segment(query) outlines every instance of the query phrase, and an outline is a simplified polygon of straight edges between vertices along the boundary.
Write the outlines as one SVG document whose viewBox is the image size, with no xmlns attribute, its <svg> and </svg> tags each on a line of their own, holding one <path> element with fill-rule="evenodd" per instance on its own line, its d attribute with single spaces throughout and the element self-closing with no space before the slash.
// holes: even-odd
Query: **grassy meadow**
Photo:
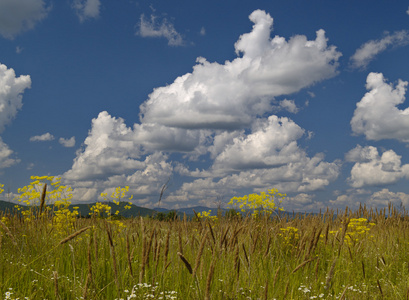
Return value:
<svg viewBox="0 0 409 300">
<path fill-rule="evenodd" d="M 330 211 L 320 215 L 302 215 L 289 219 L 274 217 L 221 217 L 210 219 L 160 221 L 150 218 L 138 218 L 122 220 L 112 220 L 104 218 L 74 219 L 72 230 L 63 236 L 51 217 L 41 216 L 27 221 L 20 215 L 3 215 L 0 230 L 0 293 L 4 299 L 274 299 L 407 299 L 409 291 L 409 217 L 398 213 L 393 209 L 378 212 L 362 209 L 355 212 L 347 211 L 336 216 Z"/>
<path fill-rule="evenodd" d="M 362 207 L 356 211 L 346 210 L 341 212 L 328 211 L 318 214 L 283 216 L 265 208 L 276 208 L 274 201 L 283 200 L 285 196 L 275 192 L 232 199 L 233 204 L 257 206 L 261 202 L 265 207 L 256 214 L 240 215 L 236 209 L 225 215 L 211 216 L 209 212 L 200 212 L 193 220 L 173 218 L 158 219 L 146 217 L 120 219 L 120 214 L 112 210 L 124 197 L 127 190 L 119 188 L 112 193 L 113 204 L 101 203 L 92 206 L 90 218 L 78 218 L 75 208 L 69 209 L 69 197 L 64 196 L 68 190 L 53 181 L 56 192 L 28 188 L 19 190 L 22 199 L 32 204 L 27 210 L 17 206 L 15 213 L 0 213 L 0 294 L 3 299 L 290 299 L 409 299 L 409 217 L 404 210 L 397 210 L 393 207 L 379 211 Z M 55 196 L 54 205 L 51 209 L 45 202 Z"/>
</svg>

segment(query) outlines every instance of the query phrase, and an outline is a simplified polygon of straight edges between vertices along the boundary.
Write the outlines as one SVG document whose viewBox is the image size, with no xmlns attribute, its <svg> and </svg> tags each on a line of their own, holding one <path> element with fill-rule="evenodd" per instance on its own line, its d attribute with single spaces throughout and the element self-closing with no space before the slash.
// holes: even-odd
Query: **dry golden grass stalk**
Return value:
<svg viewBox="0 0 409 300">
<path fill-rule="evenodd" d="M 329 232 L 330 223 L 328 221 L 327 227 L 326 225 L 325 236 L 325 245 L 327 245 L 328 238 Z"/>
<path fill-rule="evenodd" d="M 272 237 L 270 235 L 268 242 L 267 241 L 267 246 L 266 250 L 264 254 L 264 256 L 267 256 L 269 252 L 271 241 Z"/>
<path fill-rule="evenodd" d="M 129 235 L 127 235 L 126 239 L 126 243 L 127 259 L 128 265 L 130 272 L 132 279 L 133 277 L 133 273 L 131 259 L 130 245 L 129 240 Z"/>
<path fill-rule="evenodd" d="M 325 285 L 326 288 L 328 289 L 332 279 L 334 273 L 335 267 L 337 260 L 338 257 L 336 257 L 333 262 L 330 269 L 329 273 L 328 273 Z"/>
<path fill-rule="evenodd" d="M 202 238 L 199 248 L 198 253 L 196 257 L 195 263 L 192 275 L 194 277 L 196 274 L 198 268 L 200 264 L 200 262 L 203 252 L 207 237 L 208 231 L 206 231 Z"/>
<path fill-rule="evenodd" d="M 53 271 L 54 287 L 54 289 L 55 299 L 59 299 L 58 281 L 58 275 L 57 271 Z"/>
<path fill-rule="evenodd" d="M 250 262 L 248 257 L 247 254 L 244 243 L 243 242 L 242 246 L 245 258 L 248 265 L 249 266 L 250 266 Z"/>
<path fill-rule="evenodd" d="M 256 246 L 259 238 L 259 234 L 260 233 L 256 232 L 256 235 L 254 239 L 251 251 L 251 255 L 252 254 L 255 252 Z"/>
<path fill-rule="evenodd" d="M 206 282 L 205 299 L 206 300 L 210 300 L 210 294 L 211 284 L 214 273 L 215 264 L 216 260 L 216 255 L 213 255 L 213 257 L 209 270 Z M 216 253 L 215 251 L 214 253 Z"/>
<path fill-rule="evenodd" d="M 166 242 L 165 241 L 164 256 L 164 266 L 168 265 L 167 264 L 168 255 L 169 251 L 169 247 L 170 237 L 171 229 L 169 229 L 167 233 Z"/>
<path fill-rule="evenodd" d="M 84 289 L 83 295 L 83 299 L 87 299 L 88 293 L 88 289 L 89 285 L 92 280 L 92 270 L 91 255 L 91 251 L 92 237 L 91 235 L 89 242 L 87 251 L 88 269 L 88 273 L 85 284 Z"/>
<path fill-rule="evenodd" d="M 379 280 L 377 280 L 377 284 L 381 294 L 383 300 L 384 295 L 383 294 L 383 293 Z"/>
<path fill-rule="evenodd" d="M 227 234 L 230 228 L 230 225 L 226 230 L 222 236 L 221 240 L 220 241 L 220 248 L 222 248 L 222 246 L 226 239 Z"/>
<path fill-rule="evenodd" d="M 268 277 L 266 280 L 264 292 L 264 300 L 268 300 L 268 283 L 269 285 Z"/>
<path fill-rule="evenodd" d="M 296 267 L 291 273 L 292 274 L 294 273 L 303 267 L 307 264 L 315 260 L 316 258 L 317 260 L 317 257 L 313 257 L 315 258 L 312 258 L 308 260 L 305 261 Z"/>
<path fill-rule="evenodd" d="M 12 241 L 13 245 L 17 246 L 17 243 L 13 235 L 7 226 L 0 220 L 0 225 L 2 226 L 5 231 L 7 235 L 10 239 Z"/>
<path fill-rule="evenodd" d="M 181 259 L 185 265 L 191 275 L 193 273 L 192 268 L 190 264 L 186 258 L 182 253 L 178 252 L 177 253 L 178 255 Z"/>
<path fill-rule="evenodd" d="M 315 277 L 317 281 L 318 279 L 318 272 L 319 268 L 320 258 L 318 257 L 315 268 Z"/>
<path fill-rule="evenodd" d="M 84 232 L 91 228 L 93 226 L 88 226 L 86 227 L 81 229 L 68 236 L 59 242 L 59 245 L 61 245 L 68 242 L 69 241 L 73 239 Z"/>
<path fill-rule="evenodd" d="M 277 270 L 274 277 L 273 284 L 272 288 L 274 289 L 276 282 L 278 278 L 278 275 L 281 267 L 280 265 L 277 269 Z"/>
<path fill-rule="evenodd" d="M 243 226 L 239 228 L 240 229 L 235 230 L 230 240 L 231 241 L 230 243 L 230 247 L 233 247 L 234 245 L 237 241 L 237 236 L 240 231 L 245 227 Z"/>
<path fill-rule="evenodd" d="M 149 260 L 150 252 L 152 247 L 153 239 L 156 233 L 156 226 L 155 226 L 150 236 L 147 246 L 145 254 L 145 262 L 146 266 L 149 266 Z"/>
<path fill-rule="evenodd" d="M 99 262 L 98 261 L 98 244 L 97 233 L 98 232 L 94 231 L 93 238 L 94 242 L 94 246 L 95 258 L 94 257 L 95 261 Z"/>
<path fill-rule="evenodd" d="M 142 249 L 142 261 L 139 279 L 139 283 L 142 283 L 145 272 L 145 270 L 149 265 L 149 259 L 150 251 L 152 244 L 154 234 L 155 236 L 156 227 L 157 226 L 155 226 L 150 236 L 149 241 L 146 240 L 146 237 L 144 237 Z"/>
<path fill-rule="evenodd" d="M 240 265 L 239 250 L 239 246 L 237 241 L 234 254 L 234 268 L 236 271 L 237 276 L 237 280 L 239 279 L 240 273 Z M 237 238 L 235 239 L 237 240 Z"/>
<path fill-rule="evenodd" d="M 179 252 L 183 254 L 182 236 L 182 230 L 180 226 L 178 228 L 178 240 Z"/>
<path fill-rule="evenodd" d="M 42 192 L 41 197 L 40 206 L 39 211 L 41 216 L 45 203 L 45 199 L 46 193 L 47 185 L 45 182 Z"/>
<path fill-rule="evenodd" d="M 113 243 L 112 234 L 107 222 L 105 220 L 106 233 L 107 231 L 108 238 L 112 256 L 114 273 L 115 277 L 115 281 L 118 288 L 120 288 L 121 285 L 119 276 L 118 275 L 118 268 L 116 259 L 115 248 Z"/>
<path fill-rule="evenodd" d="M 349 286 L 347 284 L 341 295 L 339 299 L 342 300 L 346 299 L 345 298 L 346 293 Z"/>
<path fill-rule="evenodd" d="M 285 287 L 285 292 L 283 296 L 283 299 L 285 299 L 288 293 L 289 289 L 289 285 L 290 279 L 288 279 Z"/>
<path fill-rule="evenodd" d="M 213 243 L 216 244 L 216 241 L 214 233 L 211 225 L 210 222 L 207 222 L 208 226 L 210 230 L 211 235 L 213 240 Z"/>
<path fill-rule="evenodd" d="M 349 218 L 345 217 L 344 225 L 343 225 L 341 237 L 340 243 L 338 251 L 338 256 L 340 256 L 342 246 L 343 246 L 345 238 L 350 220 Z"/>
</svg>

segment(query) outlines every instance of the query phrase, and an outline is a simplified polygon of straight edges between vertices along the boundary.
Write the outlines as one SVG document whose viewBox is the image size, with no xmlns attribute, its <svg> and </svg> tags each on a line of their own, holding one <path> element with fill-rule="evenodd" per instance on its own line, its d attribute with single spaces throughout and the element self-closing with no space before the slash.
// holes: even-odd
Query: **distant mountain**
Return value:
<svg viewBox="0 0 409 300">
<path fill-rule="evenodd" d="M 141 207 L 134 205 L 129 205 L 132 207 L 129 209 L 125 209 L 125 206 L 129 204 L 123 201 L 118 206 L 112 202 L 107 202 L 107 204 L 111 206 L 111 213 L 115 213 L 118 209 L 120 215 L 127 218 L 132 217 L 145 216 L 149 216 L 154 215 L 157 211 L 150 209 Z M 90 210 L 91 207 L 97 203 L 90 203 L 88 204 L 74 204 L 70 205 L 70 211 L 74 207 L 78 207 L 78 211 L 80 216 L 84 217 L 89 216 Z M 0 211 L 7 212 L 13 212 L 14 206 L 17 204 L 9 202 L 0 200 Z"/>
<path fill-rule="evenodd" d="M 119 206 L 118 206 L 112 202 L 106 202 L 112 207 L 111 213 L 115 213 L 118 209 L 120 215 L 127 218 L 133 217 L 144 216 L 154 216 L 158 213 L 164 213 L 166 214 L 173 210 L 164 208 L 160 208 L 150 209 L 142 207 L 137 206 L 132 204 L 130 209 L 125 209 L 125 206 L 129 204 L 126 202 L 121 202 Z M 182 219 L 185 213 L 189 218 L 195 216 L 194 212 L 199 213 L 211 210 L 211 215 L 217 215 L 219 209 L 215 208 L 211 208 L 203 206 L 197 206 L 191 207 L 177 209 L 176 211 L 179 217 Z M 95 201 L 94 203 L 84 204 L 72 204 L 70 207 L 71 211 L 73 207 L 78 207 L 78 211 L 80 216 L 85 217 L 89 216 L 90 210 L 91 207 L 96 204 Z M 0 211 L 7 212 L 13 212 L 15 203 L 0 200 Z M 287 218 L 291 218 L 295 217 L 297 213 L 287 212 L 276 212 L 281 217 Z M 221 209 L 223 214 L 229 209 Z M 298 218 L 305 214 L 303 213 L 298 213 Z M 250 215 L 252 213 L 249 211 Z"/>
<path fill-rule="evenodd" d="M 111 205 L 111 214 L 115 214 L 118 210 L 120 215 L 127 218 L 132 217 L 147 216 L 151 216 L 155 214 L 156 213 L 154 210 L 134 205 L 130 205 L 126 202 L 120 202 L 119 206 L 112 202 L 106 202 L 110 207 Z M 80 216 L 84 217 L 89 216 L 90 210 L 91 207 L 97 203 L 90 203 L 88 204 L 73 204 L 69 207 L 78 207 L 78 211 Z M 129 209 L 125 209 L 125 208 L 128 204 L 131 208 Z"/>
<path fill-rule="evenodd" d="M 167 212 L 171 211 L 171 210 L 164 208 L 155 208 L 154 210 L 158 212 L 163 212 L 167 213 Z"/>
<path fill-rule="evenodd" d="M 211 210 L 211 215 L 217 215 L 218 209 L 216 208 L 212 208 L 201 206 L 194 206 L 196 207 L 181 208 L 176 210 L 181 213 L 186 213 L 186 215 L 194 215 L 194 210 L 196 213 L 200 213 L 204 211 L 209 212 L 207 211 Z M 226 209 L 222 209 L 223 212 L 227 210 Z"/>
<path fill-rule="evenodd" d="M 14 207 L 16 204 L 11 202 L 0 200 L 0 211 L 7 212 L 12 212 L 14 208 Z"/>
</svg>

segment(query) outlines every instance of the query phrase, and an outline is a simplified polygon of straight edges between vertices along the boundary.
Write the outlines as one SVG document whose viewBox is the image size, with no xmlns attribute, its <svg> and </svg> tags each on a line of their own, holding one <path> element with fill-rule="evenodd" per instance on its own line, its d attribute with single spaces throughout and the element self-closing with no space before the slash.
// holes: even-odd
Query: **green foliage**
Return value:
<svg viewBox="0 0 409 300">
<path fill-rule="evenodd" d="M 152 218 L 159 221 L 165 221 L 169 222 L 170 221 L 174 221 L 178 219 L 177 211 L 173 210 L 170 211 L 166 213 L 162 212 L 158 212 L 154 214 Z"/>
</svg>

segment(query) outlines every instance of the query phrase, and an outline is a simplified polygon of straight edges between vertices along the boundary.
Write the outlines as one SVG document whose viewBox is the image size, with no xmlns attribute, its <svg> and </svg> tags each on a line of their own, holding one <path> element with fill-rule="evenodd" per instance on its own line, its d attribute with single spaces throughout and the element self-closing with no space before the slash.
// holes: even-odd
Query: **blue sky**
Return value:
<svg viewBox="0 0 409 300">
<path fill-rule="evenodd" d="M 405 101 L 409 76 L 409 7 L 406 1 L 180 1 L 135 1 L 75 0 L 59 1 L 37 0 L 0 0 L 0 178 L 11 200 L 18 188 L 29 183 L 31 175 L 56 175 L 73 188 L 75 202 L 84 203 L 100 200 L 101 191 L 110 193 L 118 186 L 130 186 L 134 204 L 147 207 L 157 207 L 161 187 L 170 180 L 160 205 L 169 208 L 227 203 L 231 197 L 276 188 L 288 195 L 283 208 L 298 211 L 316 211 L 322 208 L 355 208 L 360 203 L 380 208 L 392 204 L 409 206 L 409 110 Z"/>
</svg>

